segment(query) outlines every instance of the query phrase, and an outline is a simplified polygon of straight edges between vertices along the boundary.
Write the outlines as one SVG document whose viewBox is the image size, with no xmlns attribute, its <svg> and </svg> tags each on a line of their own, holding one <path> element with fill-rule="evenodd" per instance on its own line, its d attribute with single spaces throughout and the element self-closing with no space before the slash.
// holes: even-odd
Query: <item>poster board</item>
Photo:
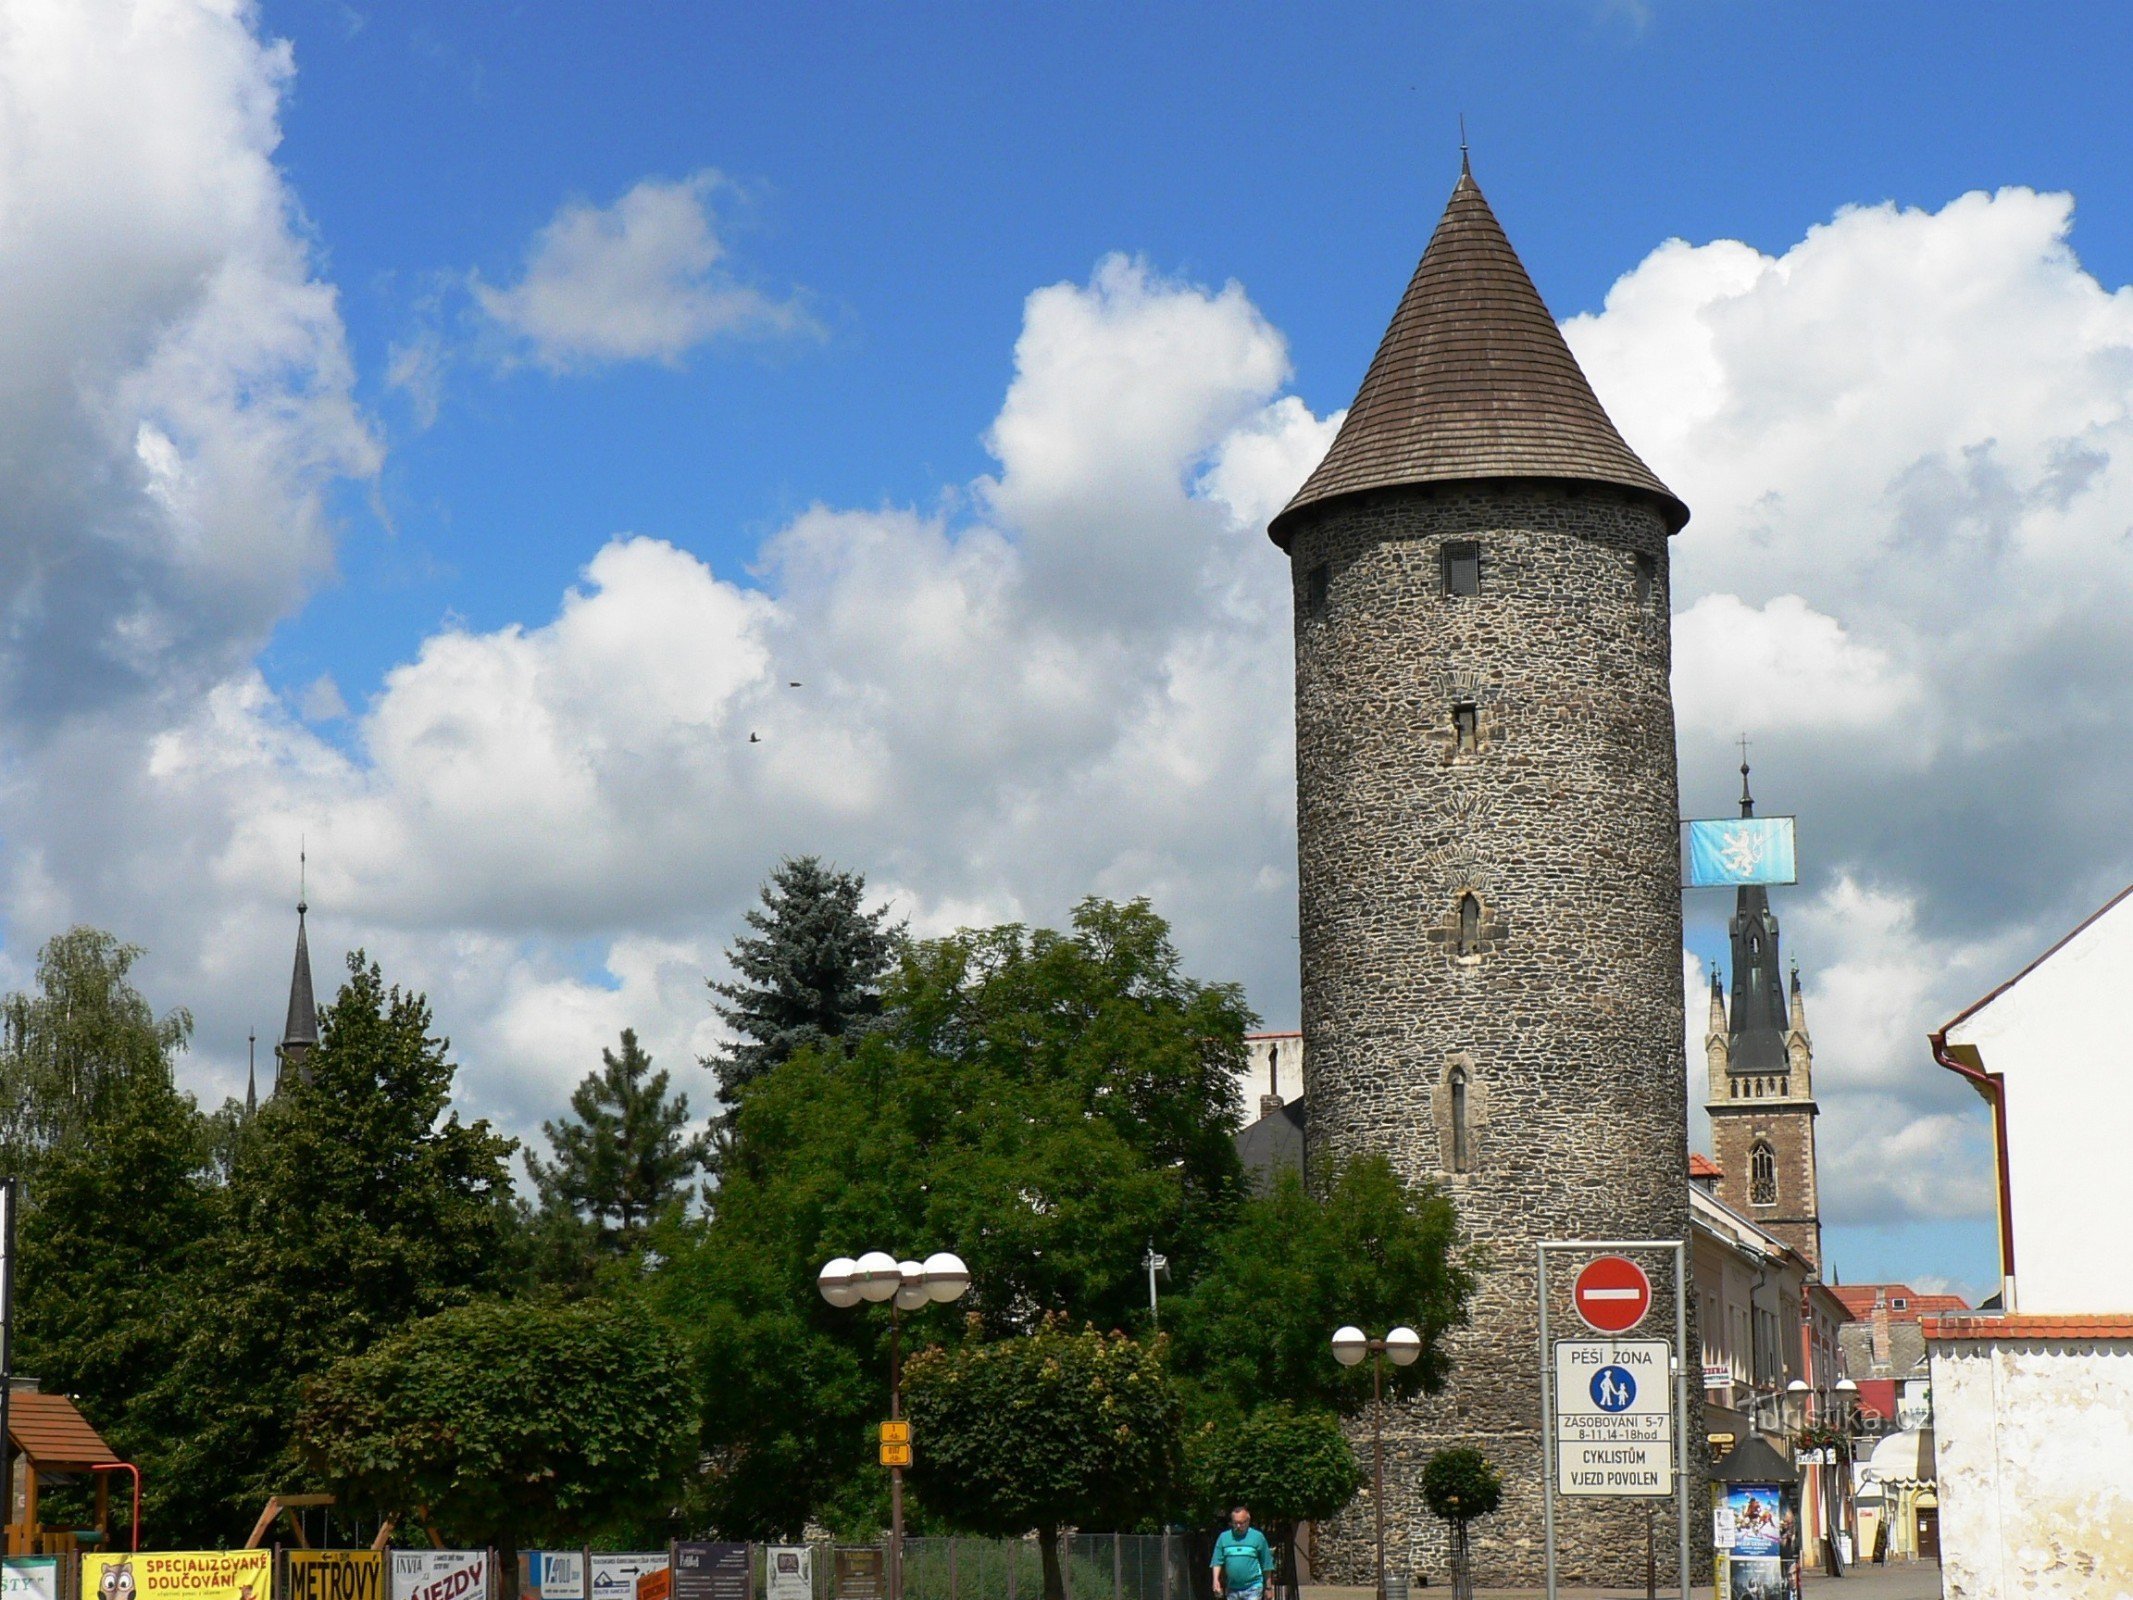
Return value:
<svg viewBox="0 0 2133 1600">
<path fill-rule="evenodd" d="M 8 1557 L 0 1567 L 0 1600 L 59 1600 L 59 1581 L 56 1557 Z"/>
<path fill-rule="evenodd" d="M 752 1578 L 749 1546 L 742 1542 L 679 1542 L 674 1548 L 672 1600 L 751 1600 Z"/>
<path fill-rule="evenodd" d="M 586 1600 L 636 1600 L 642 1578 L 668 1571 L 668 1557 L 665 1551 L 594 1554 L 588 1556 Z"/>
<path fill-rule="evenodd" d="M 286 1591 L 280 1600 L 384 1600 L 384 1556 L 379 1552 L 367 1550 L 291 1550 L 286 1553 Z"/>
<path fill-rule="evenodd" d="M 272 1600 L 273 1551 L 260 1549 L 218 1551 L 100 1552 L 82 1556 L 82 1600 Z"/>
<path fill-rule="evenodd" d="M 882 1600 L 886 1593 L 884 1551 L 878 1546 L 838 1547 L 834 1560 L 834 1600 Z"/>
<path fill-rule="evenodd" d="M 1714 1511 L 1714 1530 L 1721 1566 L 1717 1589 L 1719 1600 L 1780 1600 L 1788 1593 L 1780 1550 L 1781 1488 L 1777 1485 L 1726 1485 Z"/>
<path fill-rule="evenodd" d="M 520 1593 L 523 1600 L 586 1600 L 587 1569 L 586 1554 L 583 1550 L 534 1550 L 520 1554 Z"/>
<path fill-rule="evenodd" d="M 491 1588 L 490 1553 L 484 1550 L 399 1550 L 392 1552 L 390 1600 L 485 1600 Z"/>
<path fill-rule="evenodd" d="M 767 1547 L 765 1557 L 765 1600 L 813 1600 L 812 1548 L 804 1545 Z"/>
</svg>

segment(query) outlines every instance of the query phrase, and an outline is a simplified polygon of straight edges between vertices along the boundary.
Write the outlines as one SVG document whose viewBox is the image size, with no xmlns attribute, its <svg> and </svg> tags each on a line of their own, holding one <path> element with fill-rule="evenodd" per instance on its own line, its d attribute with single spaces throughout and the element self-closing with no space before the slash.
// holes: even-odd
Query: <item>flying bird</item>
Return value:
<svg viewBox="0 0 2133 1600">
<path fill-rule="evenodd" d="M 751 731 L 748 742 L 752 744 L 760 743 L 760 735 Z"/>
</svg>

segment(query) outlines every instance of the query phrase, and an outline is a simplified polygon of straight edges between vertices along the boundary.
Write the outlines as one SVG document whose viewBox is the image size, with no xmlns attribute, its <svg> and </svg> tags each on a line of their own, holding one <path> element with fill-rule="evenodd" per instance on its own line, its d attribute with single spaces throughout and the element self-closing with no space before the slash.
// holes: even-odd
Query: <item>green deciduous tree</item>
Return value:
<svg viewBox="0 0 2133 1600">
<path fill-rule="evenodd" d="M 1220 1269 L 1199 1274 L 1173 1312 L 1178 1367 L 1217 1396 L 1274 1396 L 1355 1413 L 1372 1393 L 1368 1367 L 1342 1368 L 1331 1359 L 1326 1341 L 1336 1327 L 1351 1323 L 1380 1332 L 1404 1323 L 1416 1329 L 1424 1343 L 1416 1364 L 1388 1371 L 1392 1393 L 1436 1392 L 1449 1371 L 1441 1337 L 1464 1317 L 1473 1271 L 1452 1259 L 1459 1232 L 1451 1203 L 1433 1188 L 1404 1186 L 1383 1157 L 1368 1155 L 1345 1165 L 1320 1201 L 1292 1175 L 1283 1175 L 1270 1194 L 1247 1203 L 1215 1247 Z"/>
<path fill-rule="evenodd" d="M 408 1324 L 364 1354 L 338 1361 L 310 1384 L 296 1430 L 303 1457 L 356 1503 L 403 1515 L 425 1510 L 447 1540 L 511 1548 L 618 1536 L 633 1542 L 664 1538 L 683 1472 L 695 1459 L 697 1407 L 687 1361 L 677 1345 L 639 1307 L 620 1299 L 563 1306 L 520 1301 L 472 1303 Z"/>
<path fill-rule="evenodd" d="M 1160 1519 L 1170 1510 L 1181 1482 L 1183 1408 L 1164 1364 L 1162 1342 L 1146 1346 L 1122 1334 L 1070 1330 L 1056 1318 L 1031 1333 L 926 1350 L 909 1362 L 905 1380 L 914 1439 L 914 1484 L 928 1509 L 951 1525 L 973 1533 L 1014 1536 L 1036 1528 L 1041 1539 L 1047 1600 L 1064 1600 L 1057 1536 L 1064 1525 L 1119 1530 Z"/>
<path fill-rule="evenodd" d="M 449 1111 L 454 1069 L 422 995 L 386 986 L 378 967 L 358 952 L 349 958 L 349 980 L 321 1018 L 321 1042 L 308 1061 L 308 1076 L 289 1074 L 238 1146 L 228 1191 L 229 1225 L 216 1268 L 201 1281 L 179 1376 L 194 1406 L 166 1475 L 184 1524 L 210 1540 L 230 1529 L 297 1468 L 289 1443 L 302 1382 L 341 1356 L 362 1352 L 401 1326 L 498 1288 L 509 1272 L 510 1190 L 507 1161 L 515 1143 Z"/>
<path fill-rule="evenodd" d="M 144 1468 L 148 1518 L 161 1528 L 172 1441 L 188 1410 L 170 1378 L 189 1327 L 201 1309 L 200 1288 L 217 1248 L 224 1212 L 207 1119 L 157 1071 L 144 1071 L 107 1084 L 79 1136 L 46 1151 L 26 1192 L 15 1277 L 16 1371 L 37 1373 L 50 1390 L 79 1395 L 93 1423 L 122 1457 Z"/>
<path fill-rule="evenodd" d="M 902 930 L 886 923 L 886 908 L 864 909 L 864 876 L 836 870 L 810 855 L 782 861 L 761 891 L 762 907 L 749 910 L 745 920 L 754 933 L 737 938 L 729 953 L 736 979 L 709 985 L 726 1003 L 714 1007 L 740 1037 L 722 1054 L 705 1059 L 728 1098 L 798 1052 L 840 1040 L 864 1027 L 880 1011 L 880 986 L 893 961 Z"/>
<path fill-rule="evenodd" d="M 703 1519 L 738 1537 L 795 1533 L 827 1504 L 849 1503 L 854 1479 L 877 1480 L 864 1446 L 866 1424 L 880 1414 L 887 1367 L 885 1317 L 823 1306 L 813 1280 L 826 1260 L 872 1248 L 957 1251 L 973 1270 L 972 1310 L 984 1335 L 1029 1333 L 1049 1312 L 1120 1328 L 1145 1315 L 1139 1260 L 1150 1236 L 1181 1261 L 1203 1261 L 1241 1198 L 1233 1080 L 1250 1014 L 1236 988 L 1186 979 L 1161 919 L 1145 905 L 1091 901 L 1076 910 L 1073 930 L 983 929 L 908 947 L 884 987 L 882 1016 L 849 1050 L 806 1050 L 751 1084 L 736 1112 L 737 1141 L 706 1228 L 679 1230 L 658 1248 L 671 1259 L 656 1288 L 668 1316 L 693 1332 L 706 1398 Z M 954 1324 L 937 1309 L 918 1336 L 952 1337 Z"/>
<path fill-rule="evenodd" d="M 1480 1450 L 1466 1445 L 1439 1450 L 1426 1462 L 1421 1482 L 1425 1503 L 1433 1513 L 1449 1522 L 1451 1534 L 1451 1562 L 1454 1600 L 1473 1600 L 1469 1539 L 1470 1521 L 1493 1513 L 1501 1502 L 1501 1482 L 1493 1466 Z"/>
<path fill-rule="evenodd" d="M 1296 1584 L 1295 1541 L 1298 1522 L 1331 1518 L 1347 1505 L 1360 1485 L 1363 1474 L 1336 1415 L 1328 1410 L 1300 1409 L 1283 1401 L 1206 1420 L 1188 1434 L 1186 1449 L 1194 1516 L 1212 1522 L 1240 1503 L 1247 1505 L 1280 1547 L 1285 1585 Z"/>
<path fill-rule="evenodd" d="M 19 1175 L 45 1150 L 80 1139 L 107 1093 L 133 1079 L 149 1076 L 170 1082 L 172 1059 L 186 1047 L 192 1028 L 191 1015 L 180 1008 L 158 1018 L 130 981 L 130 971 L 144 952 L 98 929 L 77 927 L 48 941 L 38 953 L 35 992 L 11 994 L 0 1002 L 0 1162 Z"/>
<path fill-rule="evenodd" d="M 638 1241 L 649 1222 L 683 1198 L 686 1183 L 704 1164 L 705 1140 L 690 1133 L 687 1095 L 669 1095 L 669 1073 L 652 1070 L 652 1058 L 641 1049 L 633 1029 L 622 1030 L 620 1052 L 602 1050 L 603 1071 L 588 1075 L 571 1097 L 572 1118 L 543 1123 L 554 1157 L 546 1162 L 529 1152 L 524 1157 L 547 1210 L 587 1222 L 601 1248 L 617 1254 Z"/>
</svg>

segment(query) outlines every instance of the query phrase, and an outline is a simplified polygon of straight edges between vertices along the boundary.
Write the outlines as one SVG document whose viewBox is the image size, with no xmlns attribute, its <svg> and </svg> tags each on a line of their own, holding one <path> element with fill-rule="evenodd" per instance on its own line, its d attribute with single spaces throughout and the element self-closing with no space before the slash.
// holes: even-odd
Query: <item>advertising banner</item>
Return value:
<svg viewBox="0 0 2133 1600">
<path fill-rule="evenodd" d="M 1796 883 L 1795 819 L 1790 817 L 1750 817 L 1686 822 L 1686 887 L 1786 884 Z"/>
<path fill-rule="evenodd" d="M 57 1559 L 52 1557 L 8 1557 L 0 1568 L 0 1600 L 58 1600 Z"/>
<path fill-rule="evenodd" d="M 295 1549 L 287 1553 L 287 1592 L 282 1600 L 384 1600 L 384 1558 L 380 1552 L 365 1550 L 316 1551 Z"/>
<path fill-rule="evenodd" d="M 751 1585 L 749 1547 L 743 1543 L 715 1542 L 686 1542 L 675 1545 L 672 1600 L 749 1600 Z"/>
<path fill-rule="evenodd" d="M 595 1553 L 589 1556 L 588 1600 L 636 1600 L 641 1578 L 667 1571 L 668 1559 L 665 1551 L 620 1553 Z"/>
<path fill-rule="evenodd" d="M 485 1600 L 490 1588 L 489 1552 L 480 1550 L 398 1550 L 391 1553 L 391 1600 Z"/>
<path fill-rule="evenodd" d="M 107 1553 L 85 1554 L 82 1558 L 82 1600 L 270 1600 L 273 1558 L 269 1550 L 236 1550 L 230 1551 Z"/>
<path fill-rule="evenodd" d="M 586 1554 L 581 1550 L 563 1551 L 530 1551 L 521 1553 L 521 1600 L 587 1600 Z"/>
<path fill-rule="evenodd" d="M 765 1600 L 813 1600 L 812 1551 L 808 1546 L 772 1546 L 767 1548 L 765 1557 L 766 1591 Z"/>
</svg>

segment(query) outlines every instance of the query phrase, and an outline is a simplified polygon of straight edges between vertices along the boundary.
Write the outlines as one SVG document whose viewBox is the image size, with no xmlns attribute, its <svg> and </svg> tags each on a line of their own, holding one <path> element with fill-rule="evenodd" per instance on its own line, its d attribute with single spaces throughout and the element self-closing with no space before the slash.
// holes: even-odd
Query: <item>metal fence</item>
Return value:
<svg viewBox="0 0 2133 1600">
<path fill-rule="evenodd" d="M 1038 1540 L 935 1536 L 907 1538 L 904 1543 L 904 1600 L 1041 1600 L 1044 1593 L 1043 1553 Z M 1068 1600 L 1193 1600 L 1191 1538 L 1183 1534 L 1078 1534 L 1061 1537 L 1061 1573 Z M 817 1546 L 813 1567 L 816 1600 L 835 1600 L 835 1548 L 883 1549 L 879 1546 Z"/>
</svg>

